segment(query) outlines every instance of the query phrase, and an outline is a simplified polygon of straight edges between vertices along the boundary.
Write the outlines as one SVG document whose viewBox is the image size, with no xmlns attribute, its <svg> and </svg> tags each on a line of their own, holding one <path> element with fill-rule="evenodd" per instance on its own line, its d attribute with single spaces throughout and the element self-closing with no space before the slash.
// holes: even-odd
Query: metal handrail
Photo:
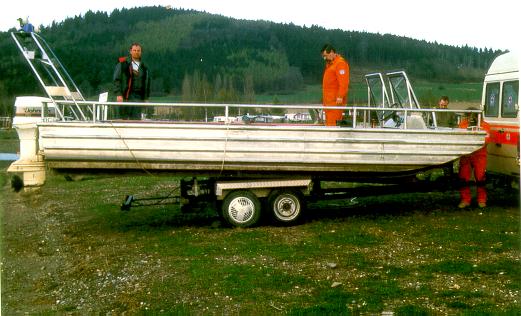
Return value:
<svg viewBox="0 0 521 316">
<path fill-rule="evenodd" d="M 275 104 L 244 104 L 222 103 L 201 103 L 179 102 L 168 103 L 140 102 L 112 102 L 90 101 L 79 101 L 59 100 L 55 103 L 66 105 L 72 105 L 76 104 L 83 105 L 92 106 L 92 112 L 97 113 L 99 108 L 104 107 L 130 106 L 151 107 L 189 107 L 212 108 L 224 108 L 225 123 L 230 116 L 230 108 L 280 109 L 327 110 L 335 109 L 348 110 L 353 113 L 352 124 L 353 128 L 358 127 L 357 114 L 359 111 L 370 112 L 390 111 L 403 113 L 405 118 L 413 113 L 435 113 L 439 112 L 458 113 L 474 113 L 478 114 L 478 126 L 480 126 L 482 111 L 478 110 L 439 109 L 435 108 L 430 108 L 426 109 L 420 108 L 403 108 L 383 107 L 361 106 L 324 106 L 321 104 L 291 104 L 287 105 Z M 364 114 L 363 126 L 367 126 L 367 116 Z M 404 118 L 404 129 L 407 129 L 407 120 Z M 94 115 L 92 122 L 99 121 Z"/>
</svg>

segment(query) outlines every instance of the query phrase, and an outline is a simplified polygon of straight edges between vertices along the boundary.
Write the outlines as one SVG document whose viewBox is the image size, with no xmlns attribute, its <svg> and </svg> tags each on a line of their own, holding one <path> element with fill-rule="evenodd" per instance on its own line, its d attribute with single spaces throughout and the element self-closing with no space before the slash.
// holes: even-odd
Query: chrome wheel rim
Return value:
<svg viewBox="0 0 521 316">
<path fill-rule="evenodd" d="M 281 220 L 288 221 L 292 220 L 298 216 L 300 211 L 300 204 L 297 198 L 292 195 L 288 194 L 284 194 L 279 196 L 276 200 L 274 204 L 274 212 L 277 217 Z"/>
</svg>

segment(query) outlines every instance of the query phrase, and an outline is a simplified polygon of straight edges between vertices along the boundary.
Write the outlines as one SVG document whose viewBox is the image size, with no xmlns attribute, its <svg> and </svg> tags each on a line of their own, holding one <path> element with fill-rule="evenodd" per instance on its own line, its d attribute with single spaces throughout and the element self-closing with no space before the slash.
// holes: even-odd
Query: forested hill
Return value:
<svg viewBox="0 0 521 316">
<path fill-rule="evenodd" d="M 318 26 L 303 27 L 294 25 L 259 21 L 240 20 L 196 11 L 171 9 L 163 7 L 145 7 L 140 8 L 116 10 L 109 14 L 102 12 L 90 12 L 40 29 L 40 34 L 46 39 L 85 95 L 95 95 L 102 91 L 110 90 L 113 70 L 118 58 L 127 54 L 131 42 L 141 42 L 144 51 L 143 58 L 151 70 L 153 78 L 152 95 L 182 94 L 185 100 L 201 100 L 203 96 L 197 91 L 204 91 L 204 99 L 215 101 L 251 100 L 253 95 L 268 92 L 290 92 L 300 89 L 306 84 L 320 84 L 324 64 L 319 52 L 324 43 L 332 43 L 350 62 L 352 75 L 365 70 L 377 71 L 403 69 L 413 78 L 444 82 L 458 82 L 481 81 L 487 67 L 499 51 L 466 47 L 455 47 L 386 34 L 382 35 L 356 31 L 328 30 Z M 15 95 L 42 94 L 41 90 L 11 38 L 9 32 L 0 32 L 0 101 L 4 109 L 11 107 Z"/>
</svg>

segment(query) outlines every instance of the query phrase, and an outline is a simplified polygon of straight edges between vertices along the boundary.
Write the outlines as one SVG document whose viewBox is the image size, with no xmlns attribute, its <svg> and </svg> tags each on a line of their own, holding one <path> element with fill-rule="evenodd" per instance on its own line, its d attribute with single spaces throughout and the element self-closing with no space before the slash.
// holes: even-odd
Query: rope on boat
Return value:
<svg viewBox="0 0 521 316">
<path fill-rule="evenodd" d="M 142 161 L 139 161 L 130 148 L 125 140 L 118 131 L 111 121 L 109 121 L 109 123 L 116 133 L 120 139 L 126 147 L 132 157 L 135 161 L 141 168 L 144 172 L 151 176 L 155 176 L 155 175 L 148 171 L 141 162 Z"/>
<path fill-rule="evenodd" d="M 222 175 L 223 170 L 224 172 L 224 167 L 226 155 L 228 138 L 229 134 L 229 127 L 230 123 L 228 122 L 225 123 L 226 126 L 225 141 L 223 154 L 221 167 L 220 171 L 219 176 Z"/>
</svg>

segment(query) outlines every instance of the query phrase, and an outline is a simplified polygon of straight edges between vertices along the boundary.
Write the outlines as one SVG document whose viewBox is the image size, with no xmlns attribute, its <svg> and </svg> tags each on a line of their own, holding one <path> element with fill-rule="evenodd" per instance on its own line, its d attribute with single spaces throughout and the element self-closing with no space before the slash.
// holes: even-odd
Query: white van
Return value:
<svg viewBox="0 0 521 316">
<path fill-rule="evenodd" d="M 519 91 L 519 72 L 518 59 L 516 54 L 511 52 L 498 56 L 492 63 L 485 77 L 484 82 L 481 107 L 484 113 L 484 119 L 490 126 L 490 142 L 487 147 L 488 156 L 487 165 L 487 172 L 491 174 L 496 174 L 519 179 L 520 173 L 519 156 L 520 158 L 519 127 L 519 105 L 518 101 Z"/>
</svg>

